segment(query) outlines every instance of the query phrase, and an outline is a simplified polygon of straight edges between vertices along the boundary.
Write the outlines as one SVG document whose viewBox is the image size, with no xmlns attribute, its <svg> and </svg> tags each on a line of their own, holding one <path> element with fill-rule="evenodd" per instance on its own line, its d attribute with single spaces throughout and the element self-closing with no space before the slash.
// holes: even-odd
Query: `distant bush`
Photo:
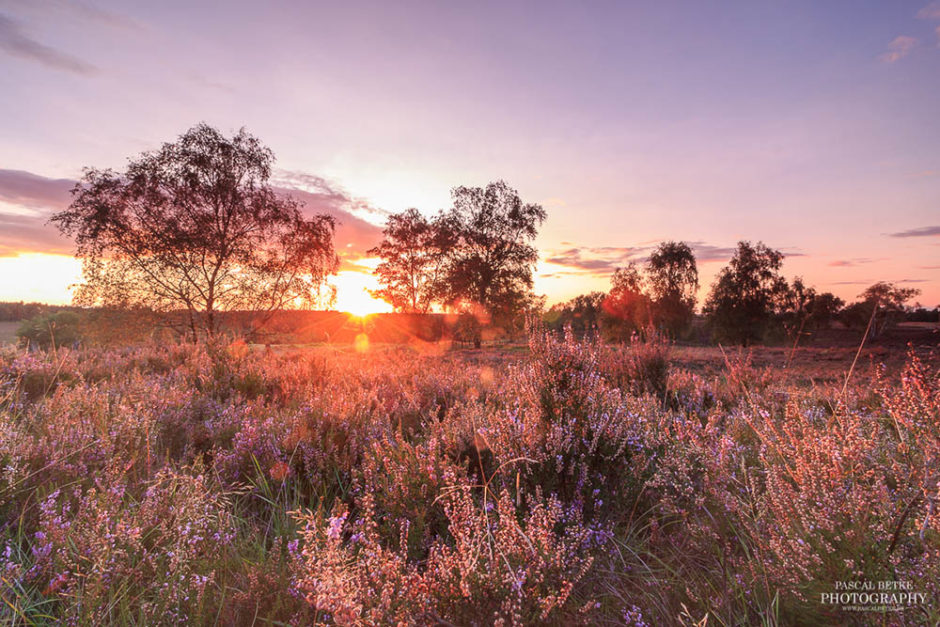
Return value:
<svg viewBox="0 0 940 627">
<path fill-rule="evenodd" d="M 82 333 L 80 329 L 81 316 L 75 312 L 67 311 L 41 314 L 22 322 L 17 331 L 17 336 L 22 344 L 46 349 L 51 347 L 74 346 L 82 340 Z"/>
</svg>

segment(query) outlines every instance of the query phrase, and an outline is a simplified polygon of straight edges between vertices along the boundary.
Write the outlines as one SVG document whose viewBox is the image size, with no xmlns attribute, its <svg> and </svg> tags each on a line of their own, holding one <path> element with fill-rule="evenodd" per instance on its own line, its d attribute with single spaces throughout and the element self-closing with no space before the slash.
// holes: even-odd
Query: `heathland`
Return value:
<svg viewBox="0 0 940 627">
<path fill-rule="evenodd" d="M 272 348 L 220 341 L 203 345 L 146 343 L 136 346 L 0 352 L 0 563 L 4 623 L 263 624 L 845 624 L 936 624 L 940 571 L 940 512 L 937 507 L 940 458 L 940 386 L 936 355 L 928 348 L 855 350 L 850 348 L 681 348 L 656 337 L 614 345 L 531 327 L 526 344 L 498 349 L 440 349 L 437 343 Z M 903 581 L 928 601 L 855 614 L 823 599 L 845 582 Z"/>
</svg>

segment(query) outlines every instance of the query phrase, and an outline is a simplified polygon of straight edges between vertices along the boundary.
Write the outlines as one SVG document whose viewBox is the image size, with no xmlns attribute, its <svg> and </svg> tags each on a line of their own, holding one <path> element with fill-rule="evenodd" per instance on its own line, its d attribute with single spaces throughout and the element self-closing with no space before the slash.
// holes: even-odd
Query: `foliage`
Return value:
<svg viewBox="0 0 940 627">
<path fill-rule="evenodd" d="M 124 173 L 89 168 L 74 190 L 70 207 L 51 218 L 64 233 L 75 237 L 78 257 L 82 259 L 84 282 L 76 293 L 76 302 L 85 305 L 144 306 L 163 311 L 180 310 L 187 312 L 189 332 L 195 341 L 199 330 L 212 336 L 217 329 L 217 312 L 227 310 L 271 311 L 311 301 L 319 285 L 338 267 L 332 241 L 334 218 L 324 215 L 304 217 L 296 200 L 278 196 L 268 184 L 274 161 L 273 153 L 243 129 L 230 139 L 203 123 L 187 131 L 176 141 L 132 160 Z"/>
<path fill-rule="evenodd" d="M 60 312 L 40 314 L 21 323 L 17 331 L 17 336 L 22 344 L 45 349 L 58 346 L 71 346 L 78 343 L 82 338 L 80 327 L 81 320 L 79 314 L 71 311 L 58 311 Z"/>
<path fill-rule="evenodd" d="M 713 285 L 703 310 L 716 337 L 720 340 L 737 342 L 745 345 L 761 339 L 772 321 L 775 314 L 784 309 L 788 290 L 787 282 L 779 273 L 784 256 L 781 252 L 769 248 L 759 241 L 756 246 L 741 240 L 728 266 L 721 270 Z"/>
<path fill-rule="evenodd" d="M 861 329 L 868 328 L 870 337 L 874 338 L 880 335 L 903 318 L 905 310 L 905 303 L 919 294 L 920 290 L 913 288 L 902 288 L 893 283 L 877 282 L 866 289 L 859 297 L 859 301 L 847 307 L 843 313 L 843 319 L 851 326 Z"/>
<path fill-rule="evenodd" d="M 552 329 L 559 330 L 569 327 L 576 337 L 582 338 L 597 333 L 602 325 L 603 310 L 603 303 L 607 295 L 602 292 L 594 292 L 577 296 L 569 301 L 553 305 L 546 314 L 545 318 L 547 323 Z"/>
<path fill-rule="evenodd" d="M 458 187 L 452 190 L 453 206 L 442 218 L 441 227 L 450 231 L 454 243 L 449 255 L 446 276 L 447 293 L 446 301 L 452 303 L 460 302 L 473 303 L 482 307 L 491 315 L 496 316 L 513 310 L 522 302 L 532 286 L 532 268 L 538 258 L 538 251 L 530 242 L 536 237 L 538 226 L 546 219 L 546 213 L 540 205 L 522 202 L 517 191 L 501 180 L 489 184 L 485 187 Z"/>
<path fill-rule="evenodd" d="M 532 327 L 527 352 L 509 355 L 450 353 L 430 355 L 403 349 L 348 353 L 333 350 L 263 351 L 242 343 L 0 351 L 0 622 L 15 624 L 675 624 L 935 624 L 940 577 L 940 506 L 938 494 L 940 383 L 935 354 L 911 352 L 903 369 L 858 366 L 851 381 L 825 363 L 810 374 L 753 366 L 750 353 L 709 349 L 721 362 L 677 361 L 680 349 L 655 334 L 617 346 Z M 846 612 L 817 600 L 838 581 L 909 581 L 928 601 L 898 611 Z"/>
<path fill-rule="evenodd" d="M 454 243 L 452 230 L 443 227 L 441 216 L 430 221 L 414 208 L 404 212 L 390 216 L 383 232 L 384 238 L 380 245 L 370 250 L 368 254 L 380 257 L 382 261 L 374 270 L 381 288 L 372 292 L 373 296 L 389 302 L 398 311 L 414 313 L 427 313 L 433 304 L 442 296 L 444 289 L 442 280 L 448 257 Z"/>
<path fill-rule="evenodd" d="M 815 294 L 808 304 L 808 311 L 810 324 L 817 329 L 824 329 L 829 327 L 832 321 L 834 321 L 838 316 L 845 304 L 844 300 L 829 292 L 824 292 Z"/>
<path fill-rule="evenodd" d="M 644 281 L 635 263 L 632 262 L 625 267 L 616 269 L 611 279 L 612 288 L 603 302 L 604 318 L 604 335 L 609 339 L 622 342 L 628 340 L 637 331 L 652 324 L 650 297 L 644 292 Z"/>
<path fill-rule="evenodd" d="M 668 241 L 660 243 L 650 256 L 646 266 L 646 278 L 652 303 L 655 325 L 675 337 L 687 330 L 692 321 L 699 283 L 695 256 L 687 243 Z"/>
</svg>

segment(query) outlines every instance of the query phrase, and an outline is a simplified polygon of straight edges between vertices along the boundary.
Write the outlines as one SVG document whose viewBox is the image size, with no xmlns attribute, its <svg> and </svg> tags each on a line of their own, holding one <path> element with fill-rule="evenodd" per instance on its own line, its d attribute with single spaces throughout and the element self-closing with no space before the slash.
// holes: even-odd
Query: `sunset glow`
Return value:
<svg viewBox="0 0 940 627">
<path fill-rule="evenodd" d="M 552 304 L 592 289 L 607 289 L 614 268 L 643 259 L 657 242 L 672 239 L 694 243 L 701 270 L 700 303 L 738 240 L 763 241 L 787 254 L 783 272 L 850 301 L 875 280 L 919 288 L 925 306 L 940 304 L 940 163 L 938 11 L 907 2 L 856 5 L 839 3 L 621 4 L 589 11 L 575 5 L 419 3 L 413 14 L 379 1 L 323 6 L 286 2 L 274 13 L 264 3 L 234 2 L 227 14 L 169 6 L 101 1 L 84 11 L 69 3 L 11 3 L 0 8 L 8 42 L 0 50 L 5 96 L 0 102 L 0 259 L 0 299 L 31 298 L 64 303 L 76 271 L 61 260 L 29 266 L 20 253 L 70 254 L 74 249 L 46 220 L 69 203 L 68 191 L 86 166 L 121 168 L 128 158 L 170 140 L 200 120 L 229 132 L 246 126 L 276 153 L 275 185 L 314 212 L 327 212 L 339 221 L 334 242 L 343 259 L 336 307 L 378 312 L 384 307 L 362 291 L 371 284 L 363 257 L 379 240 L 388 213 L 415 207 L 427 215 L 449 206 L 451 188 L 505 178 L 528 201 L 542 204 L 549 215 L 536 241 L 541 256 L 535 287 Z M 328 24 L 315 38 L 302 24 Z"/>
<path fill-rule="evenodd" d="M 378 284 L 372 275 L 353 271 L 341 271 L 337 276 L 329 281 L 337 287 L 337 296 L 335 307 L 338 310 L 362 317 L 372 314 L 392 311 L 392 307 L 387 303 L 371 296 L 368 290 L 377 288 Z"/>
<path fill-rule="evenodd" d="M 26 253 L 14 256 L 0 257 L 0 300 L 34 302 L 44 302 L 52 304 L 68 304 L 70 300 L 70 286 L 79 282 L 81 278 L 81 269 L 80 262 L 72 256 Z"/>
</svg>

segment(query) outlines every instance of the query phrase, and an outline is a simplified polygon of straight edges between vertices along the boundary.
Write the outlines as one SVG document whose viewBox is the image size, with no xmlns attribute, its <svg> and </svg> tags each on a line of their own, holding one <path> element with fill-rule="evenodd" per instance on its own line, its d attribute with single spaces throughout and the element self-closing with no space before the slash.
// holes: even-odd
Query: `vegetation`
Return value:
<svg viewBox="0 0 940 627">
<path fill-rule="evenodd" d="M 59 311 L 59 312 L 40 314 L 21 323 L 16 333 L 21 343 L 45 349 L 61 346 L 73 346 L 83 338 L 79 327 L 80 317 L 78 313 L 71 311 Z"/>
<path fill-rule="evenodd" d="M 390 216 L 383 232 L 384 238 L 380 245 L 370 250 L 368 254 L 380 257 L 383 261 L 375 268 L 375 274 L 382 288 L 372 292 L 373 296 L 385 300 L 398 311 L 410 313 L 428 313 L 434 303 L 440 301 L 445 292 L 445 273 L 447 269 L 448 256 L 455 243 L 455 236 L 450 229 L 444 226 L 442 215 L 430 221 L 414 208 L 404 212 Z"/>
<path fill-rule="evenodd" d="M 651 255 L 646 266 L 646 273 L 655 320 L 659 327 L 674 337 L 681 336 L 691 326 L 699 283 L 695 255 L 687 243 L 669 241 L 661 243 Z"/>
<path fill-rule="evenodd" d="M 780 311 L 788 293 L 787 281 L 779 274 L 784 255 L 778 251 L 769 248 L 760 242 L 755 246 L 743 241 L 738 243 L 737 249 L 728 266 L 719 273 L 703 309 L 715 336 L 726 341 L 738 342 L 746 345 L 762 339 L 774 314 Z"/>
<path fill-rule="evenodd" d="M 203 123 L 189 130 L 176 141 L 132 161 L 125 172 L 89 169 L 73 191 L 74 200 L 68 209 L 51 218 L 64 233 L 75 237 L 78 257 L 82 260 L 84 282 L 76 293 L 76 304 L 122 307 L 145 307 L 160 311 L 183 311 L 193 342 L 202 333 L 211 337 L 217 330 L 217 312 L 236 309 L 268 312 L 314 302 L 320 284 L 339 266 L 332 244 L 334 220 L 326 215 L 304 217 L 296 200 L 278 196 L 268 184 L 274 160 L 272 152 L 243 130 L 230 139 Z"/>
<path fill-rule="evenodd" d="M 911 352 L 903 372 L 858 368 L 845 387 L 843 370 L 805 372 L 754 367 L 745 354 L 732 354 L 704 370 L 684 365 L 663 339 L 612 346 L 531 329 L 528 353 L 473 361 L 456 352 L 436 356 L 403 349 L 368 353 L 251 351 L 246 345 L 141 345 L 133 348 L 0 352 L 0 621 L 7 623 L 138 624 L 532 624 L 734 624 L 936 623 L 936 603 L 915 604 L 901 612 L 851 614 L 817 600 L 840 580 L 911 581 L 915 589 L 936 600 L 940 578 L 940 514 L 936 506 L 936 465 L 940 455 L 940 374 L 934 364 Z"/>
<path fill-rule="evenodd" d="M 459 187 L 452 190 L 453 206 L 430 221 L 414 209 L 389 217 L 383 242 L 369 252 L 383 258 L 375 273 L 382 288 L 372 294 L 384 299 L 400 311 L 425 313 L 436 303 L 486 319 L 495 317 L 505 324 L 531 308 L 536 299 L 532 291 L 532 269 L 538 258 L 538 251 L 531 243 L 547 214 L 540 205 L 523 203 L 518 193 L 503 181 L 495 181 L 483 188 Z"/>
</svg>

